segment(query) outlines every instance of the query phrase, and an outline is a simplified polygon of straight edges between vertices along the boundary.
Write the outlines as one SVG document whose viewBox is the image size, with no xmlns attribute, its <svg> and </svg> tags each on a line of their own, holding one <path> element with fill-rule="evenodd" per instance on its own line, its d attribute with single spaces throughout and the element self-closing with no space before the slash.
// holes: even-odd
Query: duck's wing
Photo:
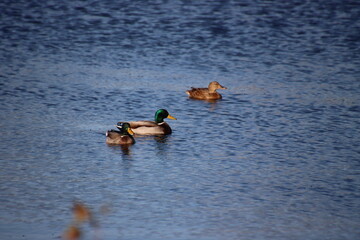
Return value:
<svg viewBox="0 0 360 240">
<path fill-rule="evenodd" d="M 106 132 L 106 143 L 109 144 L 113 145 L 114 144 L 132 144 L 135 142 L 133 138 L 131 136 L 122 134 L 120 131 L 112 130 L 110 130 Z"/>
<path fill-rule="evenodd" d="M 129 121 L 130 127 L 131 129 L 135 129 L 141 127 L 157 127 L 158 125 L 158 124 L 152 121 L 131 121 L 130 123 Z"/>
<path fill-rule="evenodd" d="M 135 134 L 146 135 L 158 135 L 169 134 L 171 133 L 171 129 L 166 122 L 161 123 L 159 124 L 152 121 L 136 121 L 134 122 L 129 122 L 131 128 Z"/>
<path fill-rule="evenodd" d="M 209 91 L 208 88 L 194 88 L 192 87 L 191 89 L 186 91 L 186 93 L 190 96 L 188 97 L 195 98 L 205 98 L 209 95 Z"/>
<path fill-rule="evenodd" d="M 111 144 L 118 144 L 120 143 L 121 137 L 122 136 L 120 132 L 115 130 L 110 130 L 106 132 L 106 143 Z"/>
</svg>

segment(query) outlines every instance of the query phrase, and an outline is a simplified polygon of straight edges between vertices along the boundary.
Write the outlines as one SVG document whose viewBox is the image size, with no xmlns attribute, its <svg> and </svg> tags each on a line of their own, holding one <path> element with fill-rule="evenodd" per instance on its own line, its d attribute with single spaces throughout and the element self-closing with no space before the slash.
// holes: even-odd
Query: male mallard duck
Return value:
<svg viewBox="0 0 360 240">
<path fill-rule="evenodd" d="M 217 81 L 214 81 L 209 83 L 208 88 L 193 88 L 192 86 L 191 90 L 187 90 L 186 92 L 189 96 L 191 98 L 205 100 L 213 100 L 220 99 L 223 97 L 215 90 L 220 89 L 227 89 L 227 88 L 220 85 Z"/>
<path fill-rule="evenodd" d="M 106 132 L 106 143 L 109 144 L 123 144 L 121 145 L 129 144 L 133 144 L 136 142 L 135 141 L 132 135 L 134 134 L 134 133 L 131 128 L 129 123 L 126 122 L 124 123 L 119 122 L 116 126 L 120 131 L 115 130 L 111 130 Z"/>
<path fill-rule="evenodd" d="M 170 115 L 167 110 L 163 109 L 160 109 L 156 111 L 155 116 L 155 121 L 130 121 L 129 123 L 131 128 L 135 134 L 146 135 L 163 135 L 170 134 L 173 132 L 172 131 L 169 125 L 165 122 L 164 121 L 165 118 L 176 120 L 176 118 Z"/>
</svg>

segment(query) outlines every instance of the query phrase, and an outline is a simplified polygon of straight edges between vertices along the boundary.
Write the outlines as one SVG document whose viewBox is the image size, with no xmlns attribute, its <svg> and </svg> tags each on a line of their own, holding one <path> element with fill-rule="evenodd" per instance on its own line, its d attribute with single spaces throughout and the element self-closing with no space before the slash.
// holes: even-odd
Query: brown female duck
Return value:
<svg viewBox="0 0 360 240">
<path fill-rule="evenodd" d="M 220 89 L 227 89 L 227 88 L 221 85 L 216 81 L 214 81 L 209 83 L 208 88 L 193 88 L 193 87 L 189 90 L 186 91 L 190 98 L 204 100 L 213 100 L 220 99 L 223 97 L 215 90 Z"/>
</svg>

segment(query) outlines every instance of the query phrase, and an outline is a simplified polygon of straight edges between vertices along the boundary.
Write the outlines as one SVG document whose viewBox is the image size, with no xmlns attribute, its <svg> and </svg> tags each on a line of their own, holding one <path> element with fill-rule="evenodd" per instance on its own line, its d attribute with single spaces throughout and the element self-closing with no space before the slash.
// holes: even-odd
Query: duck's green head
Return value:
<svg viewBox="0 0 360 240">
<path fill-rule="evenodd" d="M 165 118 L 169 118 L 170 119 L 176 120 L 176 118 L 170 115 L 167 110 L 164 109 L 160 109 L 156 111 L 155 116 L 155 122 L 157 123 L 161 123 L 163 122 Z"/>
<path fill-rule="evenodd" d="M 131 129 L 130 124 L 126 122 L 118 122 L 116 126 L 121 132 L 122 134 L 129 135 L 134 135 L 134 133 Z"/>
</svg>

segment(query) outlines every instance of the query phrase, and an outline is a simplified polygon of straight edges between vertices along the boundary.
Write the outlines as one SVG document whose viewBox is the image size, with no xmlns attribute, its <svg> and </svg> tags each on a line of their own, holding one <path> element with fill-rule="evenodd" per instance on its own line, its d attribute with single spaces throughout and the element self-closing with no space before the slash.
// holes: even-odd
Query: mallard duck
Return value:
<svg viewBox="0 0 360 240">
<path fill-rule="evenodd" d="M 129 123 L 125 122 L 126 123 L 118 122 L 116 126 L 119 130 L 120 131 L 114 130 L 110 130 L 106 132 L 106 143 L 109 144 L 119 144 L 123 145 L 128 144 L 133 144 L 136 142 L 135 141 L 132 135 L 134 134 L 134 133 L 131 128 Z"/>
<path fill-rule="evenodd" d="M 156 111 L 155 116 L 155 121 L 130 121 L 129 123 L 132 130 L 135 134 L 144 135 L 165 135 L 173 133 L 169 125 L 165 122 L 164 121 L 165 118 L 176 120 L 176 118 L 170 115 L 167 110 L 163 109 L 160 109 Z"/>
<path fill-rule="evenodd" d="M 193 88 L 193 87 L 189 90 L 186 91 L 190 98 L 196 99 L 207 100 L 213 100 L 220 99 L 223 97 L 215 90 L 220 89 L 226 89 L 228 88 L 224 87 L 217 82 L 218 81 L 214 81 L 209 83 L 208 88 Z"/>
</svg>

